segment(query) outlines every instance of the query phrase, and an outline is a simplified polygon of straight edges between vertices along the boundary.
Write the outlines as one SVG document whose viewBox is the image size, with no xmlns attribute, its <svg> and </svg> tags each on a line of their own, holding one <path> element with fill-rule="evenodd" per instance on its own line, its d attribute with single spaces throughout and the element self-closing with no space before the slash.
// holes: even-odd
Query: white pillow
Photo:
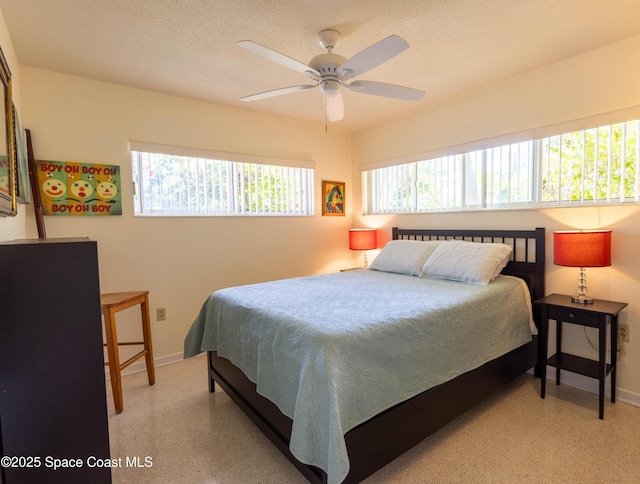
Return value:
<svg viewBox="0 0 640 484">
<path fill-rule="evenodd" d="M 492 274 L 490 279 L 493 280 L 498 276 L 507 264 L 509 262 L 512 249 L 513 248 L 509 247 L 510 250 L 506 253 L 502 260 L 497 264 Z"/>
<path fill-rule="evenodd" d="M 507 264 L 512 248 L 506 244 L 496 243 L 478 243 L 456 240 L 451 240 L 439 245 L 426 261 L 420 273 L 420 277 L 430 277 L 457 281 L 481 285 L 486 285 L 493 279 L 499 275 L 501 271 Z"/>
<path fill-rule="evenodd" d="M 437 241 L 397 240 L 392 240 L 387 243 L 370 265 L 370 269 L 387 272 L 406 274 L 415 276 L 419 275 L 425 262 L 441 242 Z"/>
</svg>

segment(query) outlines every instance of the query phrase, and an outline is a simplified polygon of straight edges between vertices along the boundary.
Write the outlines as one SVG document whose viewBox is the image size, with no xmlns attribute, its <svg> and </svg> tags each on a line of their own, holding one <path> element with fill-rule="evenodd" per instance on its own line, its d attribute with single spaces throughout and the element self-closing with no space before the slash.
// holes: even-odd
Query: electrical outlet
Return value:
<svg viewBox="0 0 640 484">
<path fill-rule="evenodd" d="M 157 311 L 157 321 L 162 321 L 166 320 L 166 308 L 158 308 Z"/>
<path fill-rule="evenodd" d="M 630 336 L 629 325 L 627 324 L 618 324 L 618 340 L 624 342 L 630 342 Z"/>
</svg>

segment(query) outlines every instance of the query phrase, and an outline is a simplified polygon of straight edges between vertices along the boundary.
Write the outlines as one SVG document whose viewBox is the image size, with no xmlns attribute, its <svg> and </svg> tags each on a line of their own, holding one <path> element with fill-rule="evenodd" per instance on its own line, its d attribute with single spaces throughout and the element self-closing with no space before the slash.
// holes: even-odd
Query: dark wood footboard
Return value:
<svg viewBox="0 0 640 484">
<path fill-rule="evenodd" d="M 350 471 L 344 483 L 357 483 L 374 473 L 435 432 L 534 366 L 537 361 L 537 336 L 533 341 L 452 380 L 433 388 L 387 410 L 348 432 L 345 437 L 350 463 Z M 310 481 L 316 483 L 326 483 L 326 474 L 318 468 L 301 463 L 289 451 L 289 442 L 293 422 L 280 412 L 276 405 L 256 392 L 256 386 L 235 366 L 228 360 L 219 356 L 214 352 L 208 352 L 210 391 L 218 383 L 254 423 L 299 470 Z"/>
</svg>

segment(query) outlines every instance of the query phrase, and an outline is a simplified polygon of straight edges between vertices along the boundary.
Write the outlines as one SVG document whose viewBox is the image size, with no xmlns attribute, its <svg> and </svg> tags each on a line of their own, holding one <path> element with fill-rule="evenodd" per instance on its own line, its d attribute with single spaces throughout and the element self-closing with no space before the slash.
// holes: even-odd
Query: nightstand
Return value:
<svg viewBox="0 0 640 484">
<path fill-rule="evenodd" d="M 533 302 L 540 311 L 540 333 L 539 337 L 540 351 L 541 398 L 545 398 L 546 382 L 546 364 L 556 367 L 556 384 L 560 385 L 560 370 L 565 370 L 591 377 L 599 380 L 599 418 L 603 420 L 604 406 L 604 393 L 606 376 L 611 374 L 611 402 L 615 404 L 616 364 L 618 313 L 627 306 L 627 303 L 607 301 L 595 299 L 592 304 L 583 304 L 571 302 L 571 296 L 556 294 L 552 294 Z M 599 332 L 599 357 L 598 361 L 565 353 L 561 351 L 562 339 L 562 329 L 563 323 L 568 323 L 597 328 Z M 547 359 L 549 323 L 550 318 L 556 321 L 556 353 L 551 357 Z M 610 328 L 610 363 L 606 363 L 606 336 L 607 324 Z"/>
</svg>

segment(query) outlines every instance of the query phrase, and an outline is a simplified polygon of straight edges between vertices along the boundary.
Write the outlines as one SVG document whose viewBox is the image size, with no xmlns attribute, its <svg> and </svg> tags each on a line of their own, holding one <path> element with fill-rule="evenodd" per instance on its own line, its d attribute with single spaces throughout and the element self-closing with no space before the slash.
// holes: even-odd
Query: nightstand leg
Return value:
<svg viewBox="0 0 640 484">
<path fill-rule="evenodd" d="M 611 318 L 611 332 L 610 336 L 611 352 L 610 350 L 611 358 L 611 371 L 610 375 L 611 381 L 611 402 L 615 403 L 616 384 L 617 352 L 617 343 L 618 323 L 617 314 Z"/>
<path fill-rule="evenodd" d="M 556 354 L 558 358 L 561 358 L 562 346 L 562 336 L 563 322 L 559 319 L 556 323 Z M 560 360 L 558 360 L 558 365 L 556 365 L 556 385 L 560 385 Z"/>
<path fill-rule="evenodd" d="M 539 347 L 539 361 L 541 384 L 541 398 L 545 399 L 546 387 L 546 372 L 548 348 L 548 329 L 549 325 L 548 312 L 548 308 L 544 307 L 543 314 L 540 323 L 540 328 L 538 341 Z"/>
<path fill-rule="evenodd" d="M 599 332 L 599 366 L 598 370 L 599 376 L 599 418 L 603 420 L 604 406 L 604 396 L 606 372 L 606 320 L 600 325 Z"/>
</svg>

